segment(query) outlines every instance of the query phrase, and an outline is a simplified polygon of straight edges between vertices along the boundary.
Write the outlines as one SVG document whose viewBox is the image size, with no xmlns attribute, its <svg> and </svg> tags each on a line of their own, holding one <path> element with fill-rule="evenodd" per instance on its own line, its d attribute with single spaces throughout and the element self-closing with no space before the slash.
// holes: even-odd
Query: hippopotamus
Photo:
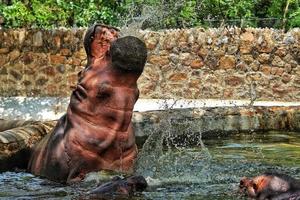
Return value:
<svg viewBox="0 0 300 200">
<path fill-rule="evenodd" d="M 245 177 L 241 179 L 239 187 L 240 187 L 240 191 L 250 198 L 261 200 L 293 200 L 300 199 L 300 181 L 291 177 L 287 175 L 275 172 L 267 172 L 253 178 L 249 178 Z"/>
<path fill-rule="evenodd" d="M 131 120 L 133 112 L 133 107 L 139 96 L 139 91 L 137 85 L 137 80 L 143 71 L 147 56 L 147 52 L 145 44 L 138 38 L 131 36 L 119 38 L 118 30 L 109 26 L 95 25 L 88 29 L 84 39 L 84 45 L 87 55 L 88 62 L 86 68 L 79 73 L 78 83 L 71 95 L 69 104 L 66 114 L 61 117 L 53 130 L 34 147 L 31 156 L 28 166 L 28 170 L 32 173 L 49 179 L 55 181 L 65 183 L 70 183 L 78 181 L 84 178 L 85 174 L 92 171 L 106 170 L 110 170 L 127 173 L 131 173 L 137 156 L 137 147 L 135 141 L 135 137 Z"/>
<path fill-rule="evenodd" d="M 103 184 L 98 187 L 89 193 L 98 196 L 108 196 L 115 195 L 130 196 L 134 194 L 136 192 L 140 192 L 144 191 L 147 187 L 148 185 L 144 177 L 142 176 L 131 176 L 126 178 L 122 178 L 118 176 L 116 176 L 109 182 Z"/>
</svg>

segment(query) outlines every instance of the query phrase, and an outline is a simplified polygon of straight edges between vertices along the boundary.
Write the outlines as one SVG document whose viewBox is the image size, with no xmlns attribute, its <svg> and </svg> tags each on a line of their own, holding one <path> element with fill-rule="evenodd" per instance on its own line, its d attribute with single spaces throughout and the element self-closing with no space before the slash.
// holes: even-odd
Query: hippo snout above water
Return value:
<svg viewBox="0 0 300 200">
<path fill-rule="evenodd" d="M 91 194 L 99 196 L 104 195 L 124 195 L 128 196 L 132 195 L 136 192 L 140 192 L 144 191 L 147 187 L 148 185 L 144 177 L 142 176 L 131 176 L 127 178 L 123 178 L 123 179 L 117 176 L 113 178 L 110 182 L 106 183 L 103 184 L 98 187 L 90 192 L 90 194 Z"/>
<path fill-rule="evenodd" d="M 300 180 L 295 179 L 287 175 L 274 172 L 267 172 L 263 174 L 253 178 L 249 178 L 245 177 L 241 179 L 239 187 L 240 187 L 240 192 L 253 199 L 264 200 L 300 200 Z"/>
</svg>

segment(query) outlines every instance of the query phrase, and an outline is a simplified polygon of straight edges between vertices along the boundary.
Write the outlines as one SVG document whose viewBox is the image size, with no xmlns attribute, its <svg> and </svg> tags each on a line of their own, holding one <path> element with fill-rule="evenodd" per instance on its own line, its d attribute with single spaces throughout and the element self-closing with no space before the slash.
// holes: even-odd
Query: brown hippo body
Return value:
<svg viewBox="0 0 300 200">
<path fill-rule="evenodd" d="M 144 44 L 136 38 L 130 37 L 123 39 L 119 39 L 114 42 L 115 47 L 124 46 L 124 42 L 130 43 L 129 46 L 136 43 L 145 51 L 141 62 L 135 70 L 123 68 L 114 62 L 120 55 L 112 56 L 107 49 L 106 54 L 100 47 L 104 47 L 108 49 L 107 44 L 115 40 L 109 40 L 106 44 L 99 47 L 98 42 L 92 50 L 90 58 L 87 50 L 90 65 L 80 74 L 79 82 L 76 88 L 72 93 L 67 113 L 61 118 L 51 134 L 44 138 L 34 149 L 29 165 L 29 169 L 32 173 L 46 177 L 52 180 L 63 182 L 70 182 L 81 180 L 86 173 L 103 169 L 125 172 L 131 172 L 137 155 L 137 149 L 131 119 L 134 105 L 139 95 L 139 91 L 136 83 L 141 73 L 146 60 L 146 52 Z"/>
</svg>

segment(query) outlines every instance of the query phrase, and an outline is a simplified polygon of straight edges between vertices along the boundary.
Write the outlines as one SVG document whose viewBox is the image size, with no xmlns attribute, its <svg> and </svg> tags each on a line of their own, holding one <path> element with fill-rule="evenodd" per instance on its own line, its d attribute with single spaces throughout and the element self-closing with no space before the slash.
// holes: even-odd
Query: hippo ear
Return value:
<svg viewBox="0 0 300 200">
<path fill-rule="evenodd" d="M 239 187 L 242 188 L 245 186 L 244 181 L 245 180 L 240 180 L 240 182 Z"/>
</svg>

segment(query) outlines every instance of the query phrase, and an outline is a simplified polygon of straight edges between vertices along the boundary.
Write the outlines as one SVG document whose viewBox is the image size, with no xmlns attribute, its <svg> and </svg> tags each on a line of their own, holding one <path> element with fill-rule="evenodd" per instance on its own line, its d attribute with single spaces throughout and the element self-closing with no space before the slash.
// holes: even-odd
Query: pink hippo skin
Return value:
<svg viewBox="0 0 300 200">
<path fill-rule="evenodd" d="M 33 174 L 45 177 L 51 180 L 68 183 L 81 180 L 87 172 L 98 171 L 104 169 L 118 171 L 128 173 L 132 172 L 134 163 L 137 155 L 137 148 L 131 120 L 134 105 L 137 100 L 139 95 L 139 91 L 137 87 L 137 81 L 143 70 L 146 61 L 147 53 L 145 44 L 140 40 L 131 36 L 124 37 L 118 39 L 118 31 L 114 28 L 107 26 L 99 25 L 95 25 L 88 30 L 84 39 L 84 43 L 88 59 L 88 65 L 79 75 L 79 81 L 75 90 L 72 92 L 67 112 L 58 122 L 56 126 L 51 133 L 46 136 L 41 142 L 34 147 L 28 167 L 28 170 Z"/>
</svg>

